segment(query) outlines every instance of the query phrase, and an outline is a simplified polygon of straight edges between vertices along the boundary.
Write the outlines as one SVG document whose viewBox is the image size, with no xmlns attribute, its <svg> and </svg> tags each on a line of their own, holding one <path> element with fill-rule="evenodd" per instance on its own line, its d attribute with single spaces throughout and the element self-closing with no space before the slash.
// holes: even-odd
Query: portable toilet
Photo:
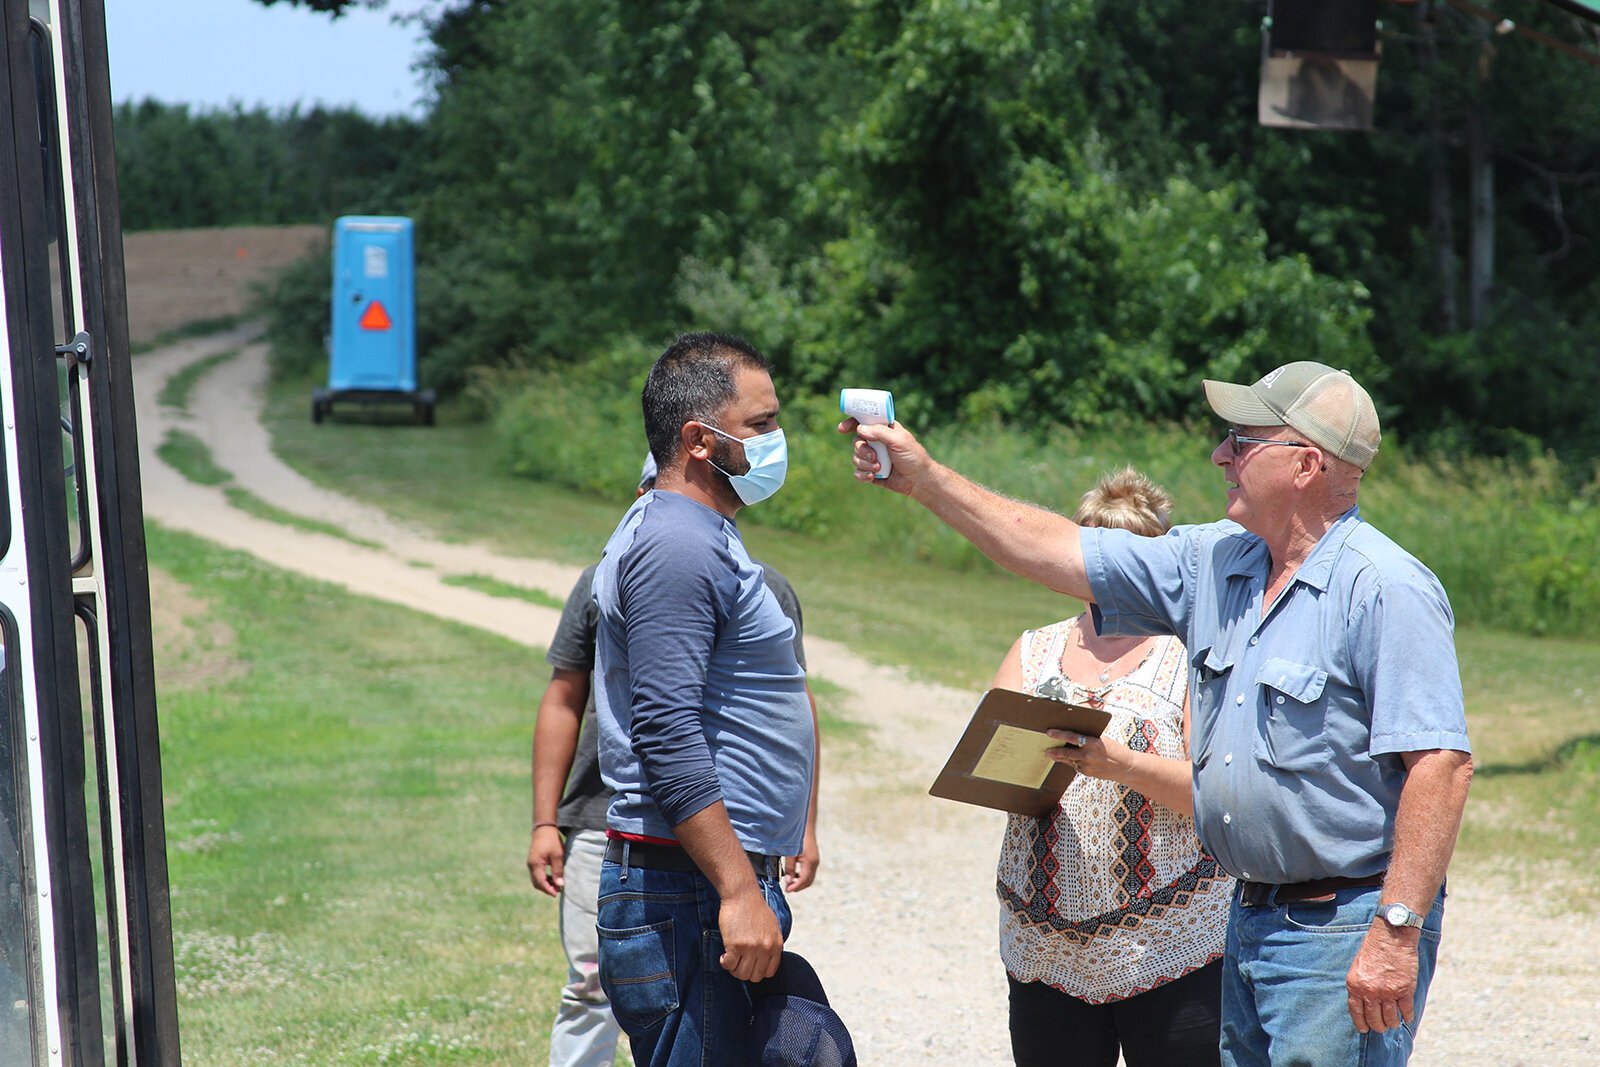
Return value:
<svg viewBox="0 0 1600 1067">
<path fill-rule="evenodd" d="M 317 423 L 333 410 L 334 402 L 411 404 L 417 416 L 428 426 L 434 423 L 435 393 L 417 388 L 416 331 L 412 219 L 395 216 L 347 216 L 336 219 L 334 230 L 328 386 L 313 393 L 312 420 Z"/>
</svg>

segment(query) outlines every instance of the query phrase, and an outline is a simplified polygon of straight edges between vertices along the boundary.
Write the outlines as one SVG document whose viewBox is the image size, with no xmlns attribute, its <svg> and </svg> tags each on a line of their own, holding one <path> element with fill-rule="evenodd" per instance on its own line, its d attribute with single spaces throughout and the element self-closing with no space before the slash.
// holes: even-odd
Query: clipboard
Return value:
<svg viewBox="0 0 1600 1067">
<path fill-rule="evenodd" d="M 1098 737 L 1110 722 L 1111 714 L 1098 709 L 998 688 L 986 691 L 956 747 L 928 792 L 933 796 L 1035 817 L 1051 814 L 1076 773 L 1073 768 L 1044 757 L 1044 750 L 1062 745 L 1043 732 L 1050 729 L 1064 729 Z"/>
</svg>

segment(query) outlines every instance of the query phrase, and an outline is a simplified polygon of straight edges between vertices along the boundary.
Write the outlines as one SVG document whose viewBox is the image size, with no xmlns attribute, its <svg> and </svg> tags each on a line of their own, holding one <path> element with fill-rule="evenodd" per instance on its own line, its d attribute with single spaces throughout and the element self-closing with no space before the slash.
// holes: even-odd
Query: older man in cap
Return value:
<svg viewBox="0 0 1600 1067">
<path fill-rule="evenodd" d="M 1281 366 L 1250 386 L 1206 381 L 1206 399 L 1230 428 L 1210 457 L 1227 479 L 1227 521 L 1177 528 L 1161 539 L 1079 527 L 1059 515 L 999 496 L 937 463 L 902 426 L 840 426 L 857 434 L 855 477 L 871 482 L 879 465 L 868 441 L 888 446 L 893 474 L 878 483 L 916 499 L 1004 567 L 1088 603 L 1103 634 L 1179 636 L 1191 654 L 1195 813 L 1202 843 L 1241 884 L 1230 915 L 1223 994 L 1223 1060 L 1232 1064 L 1403 1064 L 1410 1054 L 1440 940 L 1446 870 L 1458 832 L 1472 770 L 1448 600 L 1436 577 L 1419 561 L 1363 520 L 1356 503 L 1361 482 L 1380 445 L 1379 421 L 1369 395 L 1348 374 L 1311 361 Z M 1062 733 L 1067 763 L 1081 737 Z"/>
</svg>

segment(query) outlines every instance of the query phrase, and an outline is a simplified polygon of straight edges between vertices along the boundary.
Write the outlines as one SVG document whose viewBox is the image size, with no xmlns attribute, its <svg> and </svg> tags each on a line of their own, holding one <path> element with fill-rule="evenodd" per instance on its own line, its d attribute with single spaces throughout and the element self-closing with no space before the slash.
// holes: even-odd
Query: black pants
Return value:
<svg viewBox="0 0 1600 1067">
<path fill-rule="evenodd" d="M 1016 1067 L 1115 1067 L 1120 1049 L 1127 1067 L 1215 1067 L 1219 1062 L 1221 961 L 1216 961 L 1185 976 L 1130 998 L 1101 1005 L 1087 1003 L 1039 982 L 1009 981 L 1010 1034 Z"/>
</svg>

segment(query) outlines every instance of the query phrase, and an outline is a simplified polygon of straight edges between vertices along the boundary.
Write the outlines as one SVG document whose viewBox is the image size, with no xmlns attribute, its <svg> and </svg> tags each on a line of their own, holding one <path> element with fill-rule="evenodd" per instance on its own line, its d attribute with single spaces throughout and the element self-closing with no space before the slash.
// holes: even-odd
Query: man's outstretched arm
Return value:
<svg viewBox="0 0 1600 1067">
<path fill-rule="evenodd" d="M 1022 577 L 1087 602 L 1092 599 L 1079 540 L 1079 527 L 1069 519 L 1048 510 L 1000 495 L 935 462 L 913 435 L 900 424 L 863 426 L 849 418 L 839 425 L 840 432 L 858 434 L 853 454 L 856 480 L 875 483 L 916 500 L 995 562 Z M 868 441 L 885 444 L 891 456 L 891 475 L 884 480 L 874 478 L 880 464 Z"/>
</svg>

